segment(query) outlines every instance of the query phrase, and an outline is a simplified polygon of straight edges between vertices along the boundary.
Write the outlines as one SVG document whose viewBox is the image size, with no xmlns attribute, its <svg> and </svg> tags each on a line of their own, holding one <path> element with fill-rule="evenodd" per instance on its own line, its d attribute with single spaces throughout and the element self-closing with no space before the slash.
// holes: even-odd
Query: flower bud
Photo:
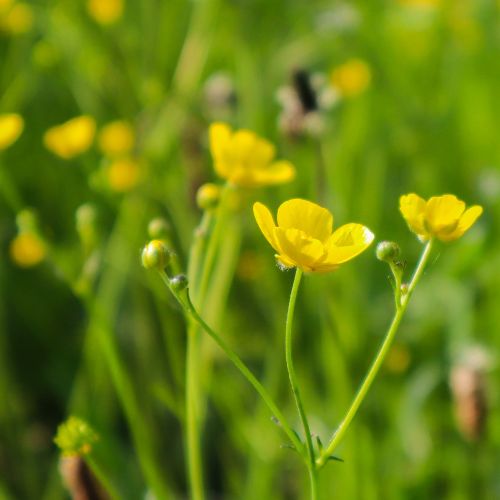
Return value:
<svg viewBox="0 0 500 500">
<path fill-rule="evenodd" d="M 172 288 L 175 292 L 180 292 L 187 288 L 188 284 L 188 280 L 186 276 L 182 274 L 180 274 L 175 276 L 170 280 L 170 284 Z"/>
<path fill-rule="evenodd" d="M 54 439 L 55 444 L 59 447 L 65 456 L 81 456 L 90 453 L 92 448 L 92 444 L 98 440 L 98 436 L 90 426 L 84 421 L 76 417 L 70 416 L 67 421 L 61 424 L 58 428 L 56 437 Z"/>
<path fill-rule="evenodd" d="M 395 242 L 389 241 L 382 241 L 377 245 L 376 252 L 376 257 L 380 260 L 389 263 L 393 262 L 400 256 L 401 252 L 400 247 Z"/>
<path fill-rule="evenodd" d="M 198 207 L 202 210 L 209 210 L 215 208 L 219 201 L 220 197 L 220 192 L 221 190 L 219 186 L 213 183 L 206 183 L 198 189 L 196 196 L 196 200 Z"/>
<path fill-rule="evenodd" d="M 164 239 L 168 238 L 171 229 L 170 225 L 166 219 L 160 217 L 156 217 L 149 222 L 148 227 L 148 234 L 150 238 L 155 239 Z"/>
<path fill-rule="evenodd" d="M 153 269 L 162 270 L 166 267 L 169 262 L 170 258 L 170 254 L 168 249 L 166 245 L 163 241 L 159 240 L 153 240 L 144 247 L 142 254 L 142 265 L 147 269 Z"/>
</svg>

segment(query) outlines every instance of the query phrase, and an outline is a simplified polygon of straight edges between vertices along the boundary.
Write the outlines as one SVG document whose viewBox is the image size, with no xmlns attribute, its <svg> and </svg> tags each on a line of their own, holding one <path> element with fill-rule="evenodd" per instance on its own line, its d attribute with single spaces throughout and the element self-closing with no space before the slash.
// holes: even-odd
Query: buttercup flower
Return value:
<svg viewBox="0 0 500 500">
<path fill-rule="evenodd" d="M 10 256 L 13 262 L 19 267 L 28 268 L 35 266 L 45 259 L 47 252 L 45 243 L 34 233 L 26 231 L 20 233 L 11 241 L 9 249 Z"/>
<path fill-rule="evenodd" d="M 141 175 L 141 169 L 139 163 L 133 159 L 119 159 L 112 162 L 107 169 L 107 178 L 110 188 L 115 191 L 124 193 L 130 191 L 139 183 Z"/>
<path fill-rule="evenodd" d="M 72 119 L 60 125 L 48 129 L 44 135 L 44 145 L 55 154 L 65 159 L 70 159 L 88 150 L 92 144 L 94 138 L 96 125 L 94 118 L 84 115 Z"/>
<path fill-rule="evenodd" d="M 284 183 L 292 180 L 295 175 L 295 170 L 292 164 L 286 161 L 273 161 L 275 154 L 275 147 L 268 141 L 247 130 L 239 130 L 234 133 L 228 125 L 221 123 L 215 123 L 210 126 L 209 134 L 210 138 L 210 148 L 214 161 L 216 173 L 222 178 L 226 179 L 233 184 L 244 187 L 254 187 Z"/>
<path fill-rule="evenodd" d="M 17 114 L 12 113 L 10 114 L 0 114 L 0 150 L 6 149 L 8 147 L 18 139 L 22 132 L 24 127 L 24 122 L 22 117 Z"/>
<path fill-rule="evenodd" d="M 123 0 L 88 0 L 87 7 L 89 13 L 99 24 L 108 25 L 114 23 L 123 15 Z"/>
<path fill-rule="evenodd" d="M 342 96 L 351 97 L 357 96 L 363 92 L 369 87 L 371 80 L 371 70 L 367 63 L 359 59 L 352 59 L 335 68 L 331 74 L 331 82 L 335 89 L 337 89 Z"/>
<path fill-rule="evenodd" d="M 417 234 L 423 242 L 435 237 L 442 241 L 452 241 L 462 236 L 474 223 L 478 217 L 482 214 L 483 210 L 481 206 L 475 205 L 467 209 L 465 203 L 453 195 L 447 194 L 440 196 L 432 197 L 427 201 L 413 193 L 400 197 L 400 210 L 411 231 Z"/>
<path fill-rule="evenodd" d="M 277 219 L 277 227 L 269 209 L 261 203 L 255 203 L 253 207 L 255 217 L 258 225 L 267 240 L 277 252 L 276 257 L 279 263 L 286 268 L 298 267 L 306 272 L 312 272 L 323 273 L 335 270 L 339 265 L 348 261 L 360 254 L 370 245 L 374 238 L 373 233 L 363 225 L 354 223 L 345 224 L 332 233 L 333 223 L 333 216 L 328 210 L 312 202 L 301 199 L 291 199 L 281 204 L 278 210 Z"/>
<path fill-rule="evenodd" d="M 112 157 L 116 157 L 125 155 L 131 152 L 134 146 L 135 136 L 133 127 L 128 123 L 124 121 L 113 121 L 102 128 L 99 133 L 98 142 L 100 150 L 107 156 Z"/>
</svg>

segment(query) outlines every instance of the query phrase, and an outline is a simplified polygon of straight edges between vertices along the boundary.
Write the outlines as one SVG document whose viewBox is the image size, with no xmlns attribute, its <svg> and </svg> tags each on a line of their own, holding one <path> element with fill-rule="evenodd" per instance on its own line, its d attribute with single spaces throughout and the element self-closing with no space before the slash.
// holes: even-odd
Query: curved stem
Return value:
<svg viewBox="0 0 500 500">
<path fill-rule="evenodd" d="M 261 397 L 271 412 L 278 420 L 282 428 L 299 453 L 302 454 L 303 450 L 303 446 L 284 416 L 275 403 L 270 395 L 241 359 L 226 343 L 201 317 L 192 303 L 188 293 L 185 294 L 185 300 L 182 299 L 171 289 L 168 277 L 164 272 L 160 272 L 160 276 L 178 300 L 187 315 L 193 319 L 217 344 L 225 353 L 231 361 L 244 377 L 254 388 Z"/>
<path fill-rule="evenodd" d="M 382 364 L 390 348 L 401 321 L 405 313 L 411 295 L 420 279 L 423 272 L 431 251 L 433 242 L 431 239 L 426 245 L 423 251 L 418 264 L 410 282 L 407 292 L 402 297 L 400 301 L 399 307 L 396 307 L 396 312 L 382 344 L 367 374 L 347 412 L 328 445 L 324 450 L 320 457 L 315 461 L 318 467 L 324 466 L 333 452 L 340 442 L 357 412 Z"/>
<path fill-rule="evenodd" d="M 311 487 L 311 498 L 314 499 L 317 497 L 316 475 L 316 468 L 314 451 L 310 429 L 308 421 L 301 398 L 293 363 L 292 352 L 292 331 L 293 317 L 298 290 L 303 272 L 297 267 L 290 297 L 286 321 L 285 349 L 286 351 L 286 363 L 290 382 L 295 401 L 303 428 L 305 436 L 306 446 L 308 458 L 308 466 L 310 475 Z"/>
</svg>

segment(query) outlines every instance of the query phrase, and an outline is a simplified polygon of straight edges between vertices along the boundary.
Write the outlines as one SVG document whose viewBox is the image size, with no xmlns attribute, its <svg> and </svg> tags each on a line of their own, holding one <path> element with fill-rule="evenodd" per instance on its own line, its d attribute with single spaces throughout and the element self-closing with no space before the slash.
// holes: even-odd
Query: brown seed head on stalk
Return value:
<svg viewBox="0 0 500 500">
<path fill-rule="evenodd" d="M 86 464 L 83 458 L 77 455 L 61 456 L 60 465 L 60 472 L 64 483 L 71 496 L 72 500 L 107 500 L 110 498 L 101 485 L 92 473 L 90 469 Z"/>
<path fill-rule="evenodd" d="M 450 376 L 450 384 L 454 401 L 454 410 L 458 428 L 464 438 L 471 442 L 476 442 L 483 436 L 488 414 L 488 406 L 485 379 L 485 374 L 491 364 L 491 360 L 487 353 L 481 348 L 469 348 L 463 354 L 462 359 L 453 366 Z"/>
</svg>

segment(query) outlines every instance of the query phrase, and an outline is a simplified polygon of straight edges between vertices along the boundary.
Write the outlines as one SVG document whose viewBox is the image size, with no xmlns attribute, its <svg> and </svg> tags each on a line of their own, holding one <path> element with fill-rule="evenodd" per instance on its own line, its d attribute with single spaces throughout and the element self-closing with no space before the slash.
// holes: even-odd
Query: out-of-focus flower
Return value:
<svg viewBox="0 0 500 500">
<path fill-rule="evenodd" d="M 439 7 L 441 0 L 398 0 L 399 3 L 404 6 L 423 8 L 430 8 Z"/>
<path fill-rule="evenodd" d="M 13 113 L 9 114 L 0 114 L 0 150 L 8 148 L 11 144 L 15 142 L 21 134 L 24 128 L 24 119 L 18 114 Z"/>
<path fill-rule="evenodd" d="M 477 441 L 483 434 L 488 414 L 488 402 L 485 377 L 488 370 L 492 368 L 493 360 L 487 350 L 480 346 L 470 346 L 461 353 L 461 358 L 453 366 L 450 376 L 450 384 L 455 406 L 455 414 L 459 430 L 468 441 Z"/>
<path fill-rule="evenodd" d="M 278 88 L 277 99 L 282 108 L 278 121 L 280 130 L 292 138 L 306 133 L 315 136 L 321 135 L 325 129 L 323 112 L 329 109 L 337 101 L 337 96 L 333 88 L 326 84 L 325 78 L 320 74 L 311 75 L 304 70 L 295 70 L 292 75 L 292 84 Z"/>
<path fill-rule="evenodd" d="M 118 120 L 110 123 L 102 127 L 98 136 L 98 144 L 101 151 L 107 156 L 113 158 L 129 154 L 134 147 L 135 141 L 135 136 L 133 127 L 127 122 Z"/>
<path fill-rule="evenodd" d="M 27 268 L 35 266 L 45 259 L 47 252 L 46 246 L 42 239 L 35 233 L 30 231 L 21 232 L 11 241 L 9 249 L 10 257 L 15 264 L 20 267 Z"/>
<path fill-rule="evenodd" d="M 122 16 L 124 8 L 124 4 L 123 0 L 88 0 L 87 5 L 87 9 L 91 17 L 92 17 L 99 23 L 105 25 L 113 24 Z"/>
<path fill-rule="evenodd" d="M 285 268 L 298 267 L 306 272 L 323 273 L 331 271 L 360 254 L 372 243 L 374 236 L 370 230 L 362 225 L 354 223 L 345 224 L 332 233 L 333 223 L 333 216 L 328 210 L 312 202 L 301 199 L 291 199 L 281 204 L 278 210 L 277 219 L 277 227 L 269 209 L 261 203 L 255 203 L 253 208 L 255 217 L 258 225 L 266 239 L 277 252 L 276 257 L 279 263 Z"/>
<path fill-rule="evenodd" d="M 12 4 L 14 0 L 0 0 L 0 14 L 6 11 Z"/>
<path fill-rule="evenodd" d="M 135 160 L 128 158 L 123 158 L 112 161 L 110 165 L 107 168 L 107 179 L 110 188 L 114 191 L 122 193 L 130 191 L 140 182 L 141 172 L 140 164 Z"/>
<path fill-rule="evenodd" d="M 88 150 L 92 144 L 94 138 L 96 126 L 95 120 L 90 116 L 84 115 L 72 119 L 60 125 L 51 128 L 46 131 L 44 135 L 44 143 L 47 148 L 55 154 L 65 159 L 70 159 Z"/>
<path fill-rule="evenodd" d="M 275 156 L 275 147 L 271 143 L 252 132 L 244 129 L 233 132 L 228 125 L 221 123 L 215 123 L 210 126 L 210 147 L 216 173 L 234 185 L 245 187 L 254 187 L 285 183 L 291 181 L 295 175 L 295 169 L 292 164 L 287 161 L 273 161 Z"/>
<path fill-rule="evenodd" d="M 427 201 L 415 194 L 411 193 L 400 197 L 400 210 L 408 225 L 411 231 L 415 232 L 421 241 L 426 241 L 434 237 L 442 241 L 452 241 L 462 236 L 474 223 L 484 210 L 478 204 L 467 209 L 465 203 L 453 195 L 447 194 L 440 196 L 432 197 Z"/>
<path fill-rule="evenodd" d="M 30 31 L 33 25 L 34 15 L 31 7 L 27 4 L 20 2 L 15 3 L 3 0 L 4 5 L 0 5 L 0 29 L 11 35 L 20 35 Z"/>
<path fill-rule="evenodd" d="M 70 416 L 67 421 L 59 425 L 56 436 L 54 439 L 55 444 L 59 447 L 65 456 L 80 456 L 89 454 L 92 450 L 92 446 L 98 439 L 98 437 L 94 430 L 84 421 L 74 416 Z"/>
<path fill-rule="evenodd" d="M 230 118 L 234 111 L 237 101 L 236 93 L 233 81 L 230 76 L 224 73 L 215 73 L 208 78 L 203 87 L 203 95 L 205 107 L 208 117 L 212 120 L 226 120 Z"/>
<path fill-rule="evenodd" d="M 348 97 L 354 97 L 364 92 L 369 86 L 371 82 L 372 76 L 371 70 L 368 64 L 364 61 L 360 59 L 352 59 L 337 67 L 332 70 L 330 79 L 331 83 L 341 96 Z"/>
</svg>

